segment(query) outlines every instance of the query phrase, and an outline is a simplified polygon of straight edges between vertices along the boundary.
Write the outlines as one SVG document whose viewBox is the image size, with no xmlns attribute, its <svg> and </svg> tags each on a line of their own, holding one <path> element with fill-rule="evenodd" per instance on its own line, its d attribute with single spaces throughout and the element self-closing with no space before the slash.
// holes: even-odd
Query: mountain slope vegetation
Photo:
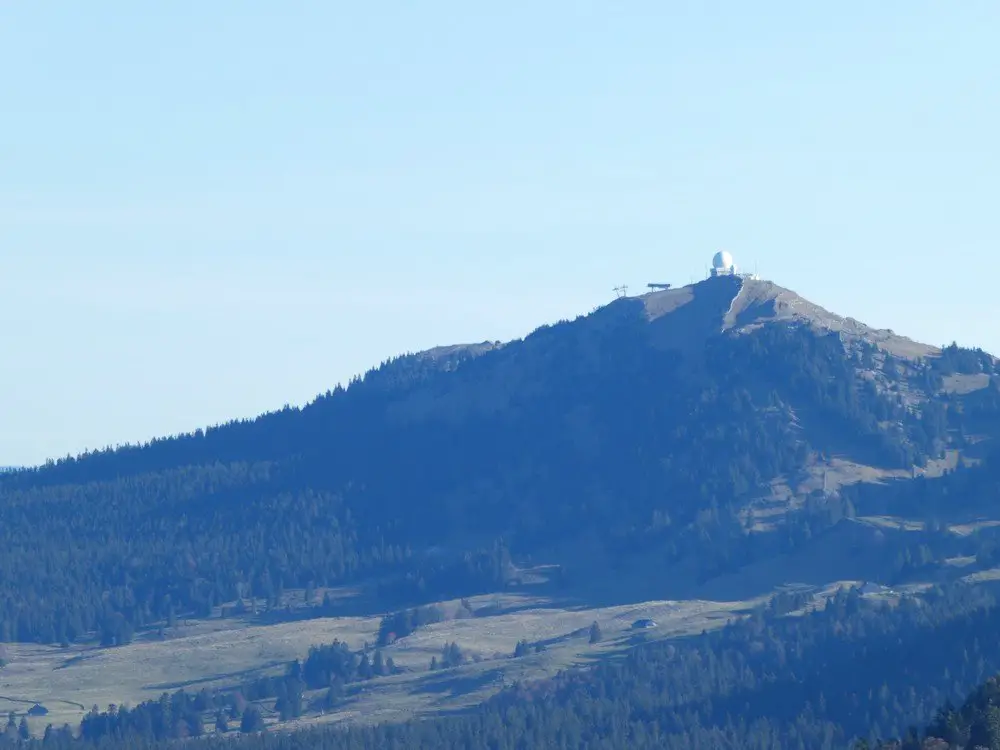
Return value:
<svg viewBox="0 0 1000 750">
<path fill-rule="evenodd" d="M 0 640 L 71 641 L 96 632 L 106 645 L 127 641 L 135 630 L 181 615 L 208 616 L 222 603 L 249 596 L 277 605 L 283 590 L 373 581 L 382 611 L 413 602 L 495 589 L 516 580 L 518 563 L 529 559 L 560 563 L 570 577 L 582 556 L 616 565 L 646 554 L 663 563 L 692 561 L 700 578 L 711 577 L 794 542 L 794 525 L 764 542 L 751 534 L 742 511 L 777 479 L 794 477 L 834 453 L 863 464 L 907 473 L 990 427 L 997 410 L 996 362 L 982 352 L 925 349 L 822 314 L 767 283 L 722 278 L 644 298 L 620 300 L 574 321 L 543 327 L 521 341 L 446 349 L 394 359 L 306 406 L 143 445 L 93 453 L 0 477 Z M 986 386 L 963 394 L 948 392 L 945 380 L 957 373 L 986 378 Z"/>
</svg>

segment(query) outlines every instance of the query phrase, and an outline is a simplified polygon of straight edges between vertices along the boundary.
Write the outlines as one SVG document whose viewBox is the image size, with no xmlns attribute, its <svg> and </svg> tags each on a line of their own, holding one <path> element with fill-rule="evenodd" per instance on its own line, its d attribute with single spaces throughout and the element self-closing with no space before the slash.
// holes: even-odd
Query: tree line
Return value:
<svg viewBox="0 0 1000 750">
<path fill-rule="evenodd" d="M 567 671 L 548 681 L 514 685 L 465 715 L 380 726 L 238 735 L 235 730 L 258 731 L 259 708 L 247 705 L 237 718 L 230 703 L 215 704 L 211 693 L 169 695 L 131 711 L 115 708 L 88 717 L 74 740 L 72 732 L 50 729 L 40 747 L 164 747 L 169 738 L 206 734 L 194 747 L 243 749 L 270 748 L 382 748 L 537 747 L 666 748 L 715 747 L 843 749 L 858 741 L 876 745 L 880 737 L 920 736 L 911 726 L 957 726 L 971 741 L 975 719 L 948 718 L 950 708 L 1000 670 L 1000 646 L 993 635 L 1000 624 L 1000 607 L 989 592 L 973 586 L 957 585 L 894 603 L 863 597 L 857 589 L 843 590 L 816 611 L 790 618 L 782 614 L 802 602 L 789 593 L 726 627 L 695 638 L 641 645 L 619 660 L 604 662 L 593 668 Z M 366 669 L 335 644 L 317 651 L 313 667 L 290 665 L 285 678 L 320 686 L 348 674 L 362 680 Z M 449 646 L 442 655 L 442 669 L 462 658 Z"/>
</svg>

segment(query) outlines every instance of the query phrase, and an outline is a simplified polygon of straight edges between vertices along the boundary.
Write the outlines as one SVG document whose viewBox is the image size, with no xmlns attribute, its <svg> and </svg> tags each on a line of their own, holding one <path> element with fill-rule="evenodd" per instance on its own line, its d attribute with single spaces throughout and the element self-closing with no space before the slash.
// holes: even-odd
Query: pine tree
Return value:
<svg viewBox="0 0 1000 750">
<path fill-rule="evenodd" d="M 246 708 L 243 714 L 240 726 L 240 732 L 245 733 L 258 731 L 263 728 L 263 720 L 260 711 L 256 706 L 251 705 Z"/>
<path fill-rule="evenodd" d="M 590 627 L 589 634 L 589 644 L 596 644 L 602 640 L 602 632 L 597 622 L 595 620 Z"/>
</svg>

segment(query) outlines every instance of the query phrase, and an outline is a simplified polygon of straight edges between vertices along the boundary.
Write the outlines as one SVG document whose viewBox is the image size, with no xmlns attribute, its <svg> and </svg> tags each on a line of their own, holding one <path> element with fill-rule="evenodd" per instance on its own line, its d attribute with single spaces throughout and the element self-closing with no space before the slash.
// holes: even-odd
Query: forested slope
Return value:
<svg viewBox="0 0 1000 750">
<path fill-rule="evenodd" d="M 939 393 L 944 377 L 957 368 L 993 378 L 996 362 L 984 354 L 951 349 L 928 361 L 893 356 L 874 343 L 795 319 L 768 320 L 736 328 L 721 325 L 740 287 L 735 279 L 717 279 L 694 286 L 689 306 L 651 319 L 648 300 L 624 299 L 571 322 L 541 328 L 520 342 L 399 358 L 305 406 L 141 446 L 91 454 L 0 478 L 0 639 L 61 642 L 96 631 L 107 645 L 129 639 L 133 630 L 181 612 L 205 615 L 218 603 L 253 594 L 275 601 L 283 588 L 378 579 L 383 609 L 419 599 L 464 594 L 504 586 L 511 574 L 510 557 L 573 563 L 565 554 L 586 540 L 588 553 L 618 561 L 651 552 L 666 561 L 695 560 L 706 577 L 741 564 L 753 551 L 740 510 L 776 477 L 793 475 L 823 455 L 836 452 L 859 462 L 906 471 L 962 439 L 965 420 L 977 414 L 988 424 L 998 402 L 995 377 L 986 389 L 960 398 Z"/>
</svg>

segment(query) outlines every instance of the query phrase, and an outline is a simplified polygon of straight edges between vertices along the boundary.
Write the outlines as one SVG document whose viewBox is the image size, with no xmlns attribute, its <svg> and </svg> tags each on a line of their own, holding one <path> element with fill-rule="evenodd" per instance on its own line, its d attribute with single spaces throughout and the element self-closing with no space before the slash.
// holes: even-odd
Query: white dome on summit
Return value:
<svg viewBox="0 0 1000 750">
<path fill-rule="evenodd" d="M 712 261 L 712 265 L 714 269 L 727 271 L 734 266 L 734 260 L 732 255 L 726 251 L 720 251 L 715 254 Z"/>
</svg>

